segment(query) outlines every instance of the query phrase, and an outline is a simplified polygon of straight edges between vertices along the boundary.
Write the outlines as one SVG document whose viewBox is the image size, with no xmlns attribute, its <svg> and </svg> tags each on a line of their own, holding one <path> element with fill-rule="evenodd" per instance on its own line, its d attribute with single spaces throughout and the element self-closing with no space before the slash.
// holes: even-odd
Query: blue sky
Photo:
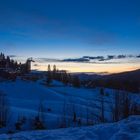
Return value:
<svg viewBox="0 0 140 140">
<path fill-rule="evenodd" d="M 138 55 L 140 52 L 140 0 L 19 0 L 0 0 L 0 45 L 1 51 L 7 54 L 27 57 L 31 56 L 34 57 L 59 58 L 57 59 L 74 58 L 81 57 L 86 55 L 90 56 L 107 55 L 112 55 L 127 54 Z"/>
</svg>

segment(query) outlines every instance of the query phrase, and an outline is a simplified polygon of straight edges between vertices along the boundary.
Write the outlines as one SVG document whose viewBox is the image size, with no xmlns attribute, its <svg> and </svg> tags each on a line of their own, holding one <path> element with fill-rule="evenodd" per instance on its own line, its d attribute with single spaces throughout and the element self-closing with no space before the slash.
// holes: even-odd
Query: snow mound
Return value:
<svg viewBox="0 0 140 140">
<path fill-rule="evenodd" d="M 67 140 L 65 139 L 70 140 L 140 140 L 140 116 L 131 116 L 131 117 L 116 123 L 104 124 L 87 127 L 75 128 L 60 129 L 54 130 L 33 131 L 27 132 L 23 132 L 7 135 L 9 134 L 4 134 L 0 135 L 0 140 L 10 140 L 8 139 L 17 140 Z"/>
</svg>

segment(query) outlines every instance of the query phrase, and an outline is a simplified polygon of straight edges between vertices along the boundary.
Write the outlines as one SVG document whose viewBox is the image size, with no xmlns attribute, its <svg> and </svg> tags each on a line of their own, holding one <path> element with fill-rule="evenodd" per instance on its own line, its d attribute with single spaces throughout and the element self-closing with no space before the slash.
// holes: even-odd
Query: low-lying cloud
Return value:
<svg viewBox="0 0 140 140">
<path fill-rule="evenodd" d="M 19 56 L 16 55 L 9 55 L 10 58 L 15 58 Z"/>
<path fill-rule="evenodd" d="M 104 64 L 113 63 L 118 63 L 120 62 L 109 61 L 112 60 L 120 60 L 118 61 L 128 58 L 140 58 L 140 55 L 126 55 L 120 54 L 122 55 L 115 55 L 99 56 L 85 56 L 78 58 L 74 58 L 60 59 L 44 58 L 35 58 L 35 61 L 42 63 L 47 62 L 68 62 L 83 63 L 106 63 Z"/>
<path fill-rule="evenodd" d="M 83 58 L 73 58 L 67 59 L 63 59 L 62 62 L 90 62 L 90 59 L 82 57 Z"/>
<path fill-rule="evenodd" d="M 84 56 L 80 58 L 72 58 L 61 60 L 64 62 L 94 62 L 95 59 L 96 63 L 98 61 L 105 61 L 117 59 L 133 58 L 140 58 L 140 55 L 108 55 L 106 56 Z"/>
</svg>

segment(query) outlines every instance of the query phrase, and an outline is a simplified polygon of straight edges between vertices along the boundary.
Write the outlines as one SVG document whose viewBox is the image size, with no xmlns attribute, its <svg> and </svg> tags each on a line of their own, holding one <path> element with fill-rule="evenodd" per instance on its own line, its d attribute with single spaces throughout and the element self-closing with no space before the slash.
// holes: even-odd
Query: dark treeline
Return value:
<svg viewBox="0 0 140 140">
<path fill-rule="evenodd" d="M 15 62 L 12 58 L 11 60 L 9 56 L 5 56 L 2 52 L 0 55 L 0 68 L 8 68 L 6 69 L 10 68 L 14 70 L 16 70 L 18 68 L 18 64 L 16 60 Z"/>
<path fill-rule="evenodd" d="M 27 59 L 27 61 L 23 64 L 22 65 L 19 61 L 19 63 L 15 60 L 11 59 L 9 56 L 5 56 L 2 52 L 0 55 L 0 76 L 8 79 L 14 78 L 15 76 L 19 74 L 23 74 L 27 73 L 31 71 L 31 62 L 34 61 L 30 58 L 31 59 Z"/>
<path fill-rule="evenodd" d="M 100 81 L 97 82 L 100 84 L 102 84 L 106 86 L 107 87 L 113 88 L 116 89 L 128 91 L 132 92 L 136 92 L 139 93 L 140 91 L 140 70 L 138 70 L 140 69 L 128 72 L 119 73 L 117 74 L 113 74 L 108 76 L 104 76 L 102 80 L 101 78 L 102 82 Z"/>
<path fill-rule="evenodd" d="M 85 85 L 86 84 L 89 83 L 88 87 L 103 87 L 115 89 L 127 91 L 138 93 L 140 93 L 140 69 L 132 71 L 128 72 L 125 72 L 114 74 L 101 76 L 93 80 L 86 81 Z"/>
<path fill-rule="evenodd" d="M 101 79 L 103 80 L 98 79 L 100 80 L 95 80 L 94 83 L 95 86 L 102 86 L 108 88 L 116 89 L 121 90 L 128 91 L 136 93 L 139 93 L 140 91 L 140 83 L 138 82 L 132 81 L 131 79 L 129 80 L 123 80 L 119 79 L 121 80 L 113 79 Z"/>
<path fill-rule="evenodd" d="M 51 71 L 51 67 L 52 66 L 48 65 L 47 77 L 46 81 L 47 85 L 50 85 L 52 81 L 52 80 L 56 80 L 61 82 L 66 85 L 71 85 L 75 87 L 80 87 L 80 81 L 78 76 L 73 76 L 69 73 L 66 72 L 68 71 L 62 70 L 58 70 L 56 67 L 56 65 L 54 65 L 52 70 Z"/>
</svg>

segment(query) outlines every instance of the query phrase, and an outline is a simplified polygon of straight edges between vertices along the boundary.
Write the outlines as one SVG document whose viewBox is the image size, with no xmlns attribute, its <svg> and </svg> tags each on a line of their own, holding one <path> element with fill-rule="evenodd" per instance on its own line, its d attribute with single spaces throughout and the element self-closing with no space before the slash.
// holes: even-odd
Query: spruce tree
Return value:
<svg viewBox="0 0 140 140">
<path fill-rule="evenodd" d="M 56 79 L 56 74 L 57 70 L 56 69 L 56 65 L 54 65 L 53 68 L 53 79 Z"/>
<path fill-rule="evenodd" d="M 72 81 L 73 86 L 79 88 L 80 86 L 80 81 L 78 76 L 74 76 L 76 77 L 73 77 L 73 83 Z"/>
<path fill-rule="evenodd" d="M 50 84 L 52 81 L 52 76 L 51 67 L 49 63 L 48 67 L 47 76 L 47 85 L 51 85 Z"/>
</svg>

